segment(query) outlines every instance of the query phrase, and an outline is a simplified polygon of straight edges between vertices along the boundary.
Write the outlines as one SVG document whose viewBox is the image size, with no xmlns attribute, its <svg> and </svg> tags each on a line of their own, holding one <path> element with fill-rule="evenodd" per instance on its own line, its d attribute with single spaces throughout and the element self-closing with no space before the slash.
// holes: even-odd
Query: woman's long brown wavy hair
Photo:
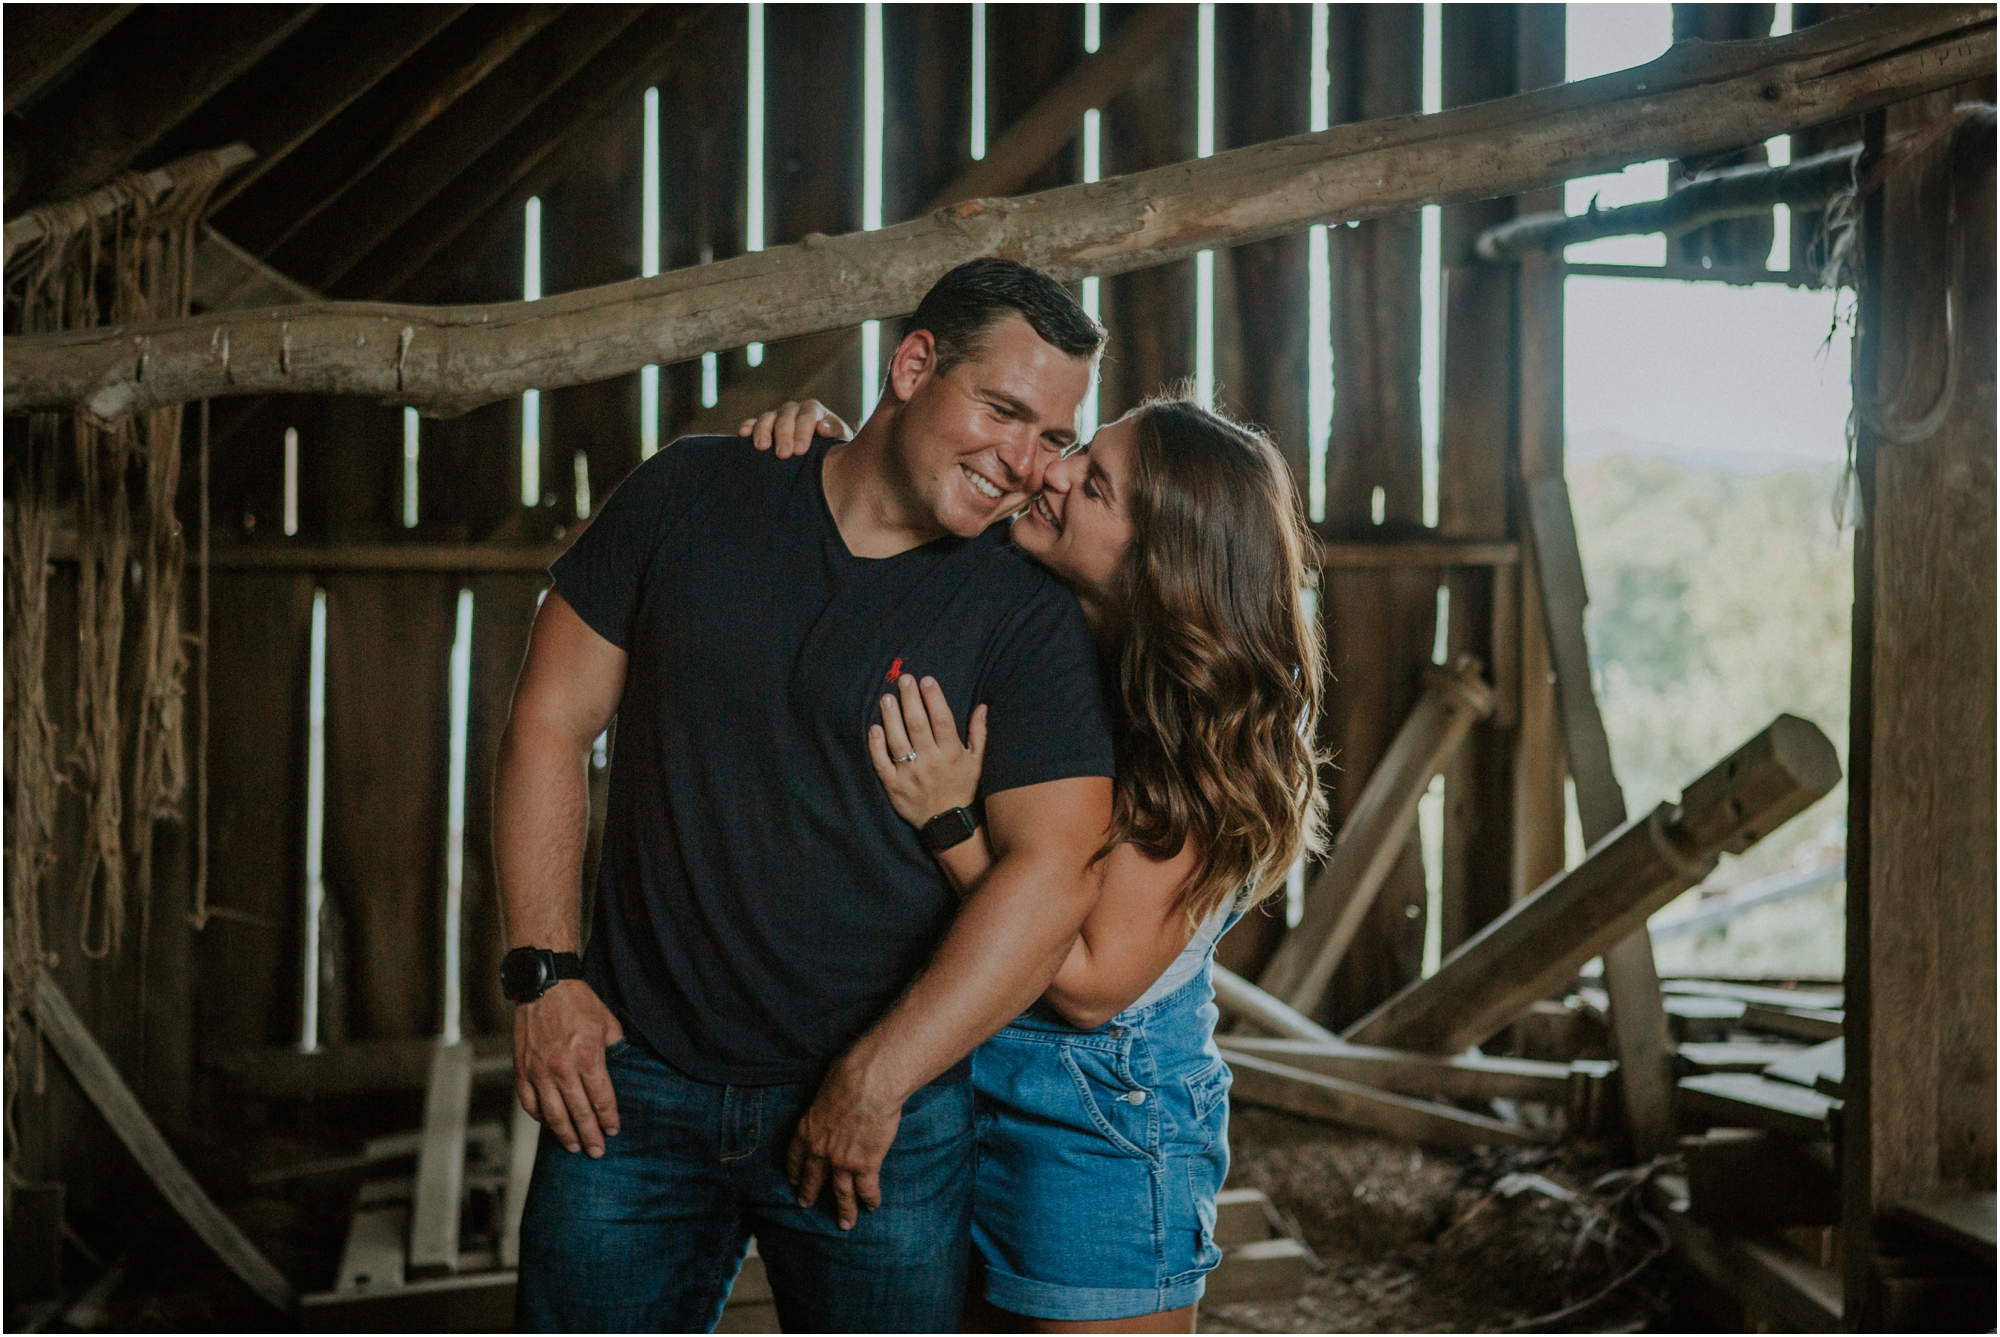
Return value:
<svg viewBox="0 0 2000 1337">
<path fill-rule="evenodd" d="M 1176 898 L 1193 926 L 1247 886 L 1259 901 L 1280 886 L 1302 851 L 1324 849 L 1326 802 L 1318 778 L 1323 758 L 1315 742 L 1321 701 L 1322 645 L 1316 620 L 1307 615 L 1302 598 L 1317 549 L 1286 465 L 1267 437 L 1178 395 L 1152 399 L 1136 410 L 1137 444 L 1127 507 L 1134 534 L 1124 565 L 1119 644 L 1105 667 L 1120 719 L 1112 832 L 1098 858 L 1127 843 L 1156 860 L 1170 859 L 1191 839 L 1204 856 Z"/>
</svg>

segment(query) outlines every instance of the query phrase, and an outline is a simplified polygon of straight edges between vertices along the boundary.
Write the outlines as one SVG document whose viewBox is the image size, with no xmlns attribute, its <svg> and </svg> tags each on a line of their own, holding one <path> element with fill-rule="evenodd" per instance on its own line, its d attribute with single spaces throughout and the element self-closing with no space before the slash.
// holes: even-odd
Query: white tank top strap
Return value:
<svg viewBox="0 0 2000 1337">
<path fill-rule="evenodd" d="M 1201 971 L 1213 954 L 1217 942 L 1246 912 L 1251 902 L 1251 889 L 1246 887 L 1234 897 L 1220 905 L 1204 920 L 1181 953 L 1160 977 L 1126 1011 L 1135 1011 L 1167 997 L 1185 985 Z"/>
</svg>

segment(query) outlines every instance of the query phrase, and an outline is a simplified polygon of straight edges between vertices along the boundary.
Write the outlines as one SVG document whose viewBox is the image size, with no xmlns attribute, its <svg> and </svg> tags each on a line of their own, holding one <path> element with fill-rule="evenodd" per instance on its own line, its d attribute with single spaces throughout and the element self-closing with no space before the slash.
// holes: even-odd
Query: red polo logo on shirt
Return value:
<svg viewBox="0 0 2000 1337">
<path fill-rule="evenodd" d="M 904 661 L 904 657 L 899 657 L 894 660 L 887 673 L 885 681 L 890 684 L 894 684 L 900 675 Z"/>
</svg>

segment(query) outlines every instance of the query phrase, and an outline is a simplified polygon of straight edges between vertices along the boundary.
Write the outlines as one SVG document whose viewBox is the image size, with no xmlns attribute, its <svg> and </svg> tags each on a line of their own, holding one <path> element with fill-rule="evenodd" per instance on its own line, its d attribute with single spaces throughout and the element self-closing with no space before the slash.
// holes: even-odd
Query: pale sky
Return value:
<svg viewBox="0 0 2000 1337">
<path fill-rule="evenodd" d="M 1834 321 L 1836 297 L 1831 291 L 1795 290 L 1775 284 L 1738 287 L 1717 283 L 1574 276 L 1567 280 L 1565 371 L 1569 433 L 1609 430 L 1683 449 L 1739 451 L 1797 456 L 1803 461 L 1832 462 L 1842 458 L 1848 409 L 1851 327 Z M 1568 8 L 1568 76 L 1572 81 L 1624 69 L 1658 57 L 1671 43 L 1671 7 L 1665 4 L 1570 4 Z M 1594 195 L 1603 207 L 1659 198 L 1666 192 L 1666 163 L 1654 162 L 1569 184 L 1565 203 L 1571 213 L 1583 212 Z M 1658 265 L 1665 260 L 1665 239 L 1657 236 L 1605 239 L 1567 249 L 1571 261 Z M 1780 4 L 1775 31 L 1790 31 L 1790 5 Z M 1774 160 L 1789 151 L 1787 141 L 1772 142 Z"/>
</svg>

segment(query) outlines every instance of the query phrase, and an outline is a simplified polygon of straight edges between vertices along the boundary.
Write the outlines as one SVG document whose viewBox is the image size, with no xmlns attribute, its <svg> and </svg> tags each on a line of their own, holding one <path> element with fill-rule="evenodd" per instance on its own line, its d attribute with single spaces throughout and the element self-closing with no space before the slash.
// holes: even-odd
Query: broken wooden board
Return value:
<svg viewBox="0 0 2000 1337">
<path fill-rule="evenodd" d="M 1761 1130 L 1730 1128 L 1680 1138 L 1679 1148 L 1686 1166 L 1691 1216 L 1707 1225 L 1768 1226 L 1837 1225 L 1841 1218 L 1838 1180 L 1829 1154 L 1823 1158 L 1796 1141 Z"/>
<path fill-rule="evenodd" d="M 1836 1099 L 1845 1099 L 1844 1071 L 1845 1067 L 1844 1040 L 1836 1039 L 1815 1046 L 1795 1055 L 1788 1055 L 1773 1062 L 1763 1070 L 1767 1077 L 1808 1088 Z"/>
<path fill-rule="evenodd" d="M 1550 665 L 1553 669 L 1563 742 L 1585 846 L 1592 848 L 1622 827 L 1628 815 L 1594 690 L 1584 624 L 1588 595 L 1566 479 L 1559 470 L 1527 480 L 1528 513 Z M 1645 1158 L 1669 1151 L 1674 1136 L 1669 1042 L 1650 936 L 1643 924 L 1603 951 L 1604 982 L 1612 1003 L 1609 1018 L 1620 1061 L 1626 1121 L 1636 1151 Z"/>
<path fill-rule="evenodd" d="M 1268 1239 L 1278 1232 L 1273 1227 L 1274 1210 L 1267 1196 L 1260 1190 L 1252 1188 L 1225 1188 L 1218 1193 L 1216 1204 L 1217 1221 L 1213 1234 L 1214 1243 L 1226 1249 L 1234 1246 Z"/>
<path fill-rule="evenodd" d="M 1532 1101 L 1563 1108 L 1570 1104 L 1576 1074 L 1571 1065 L 1524 1059 L 1486 1056 L 1474 1053 L 1448 1058 L 1344 1043 L 1335 1045 L 1284 1038 L 1216 1036 L 1226 1056 L 1243 1054 L 1405 1095 L 1427 1098 L 1486 1100 L 1497 1098 Z"/>
<path fill-rule="evenodd" d="M 1678 1257 L 1738 1299 L 1756 1318 L 1800 1332 L 1836 1332 L 1842 1329 L 1843 1293 L 1840 1275 L 1815 1264 L 1773 1240 L 1704 1225 L 1690 1218 L 1687 1182 L 1676 1175 L 1657 1175 L 1649 1186 L 1649 1196 Z"/>
<path fill-rule="evenodd" d="M 1889 1216 L 1932 1237 L 1993 1263 L 1996 1255 L 1996 1194 L 1990 1191 L 1953 1194 L 1898 1202 L 1887 1211 Z"/>
<path fill-rule="evenodd" d="M 1383 1092 L 1361 1084 L 1268 1061 L 1239 1051 L 1228 1058 L 1233 1077 L 1232 1098 L 1242 1103 L 1260 1105 L 1369 1131 L 1399 1140 L 1437 1147 L 1537 1145 L 1544 1140 L 1516 1125 L 1441 1104 Z"/>
<path fill-rule="evenodd" d="M 1304 1015 L 1315 1013 L 1333 975 L 1415 831 L 1418 804 L 1432 782 L 1453 760 L 1474 724 L 1493 714 L 1495 696 L 1483 681 L 1478 660 L 1462 654 L 1449 668 L 1431 668 L 1426 675 L 1426 688 L 1379 763 L 1375 765 L 1328 858 L 1307 889 L 1301 921 L 1289 930 L 1259 979 L 1259 986 Z"/>
<path fill-rule="evenodd" d="M 1293 1299 L 1303 1294 L 1311 1267 L 1310 1255 L 1298 1241 L 1282 1237 L 1253 1242 L 1226 1249 L 1220 1263 L 1208 1274 L 1202 1301 L 1209 1304 Z"/>
<path fill-rule="evenodd" d="M 274 1267 L 193 1179 L 73 1008 L 51 975 L 44 969 L 32 987 L 41 1031 L 84 1091 L 171 1206 L 222 1261 L 262 1299 L 287 1313 L 297 1307 L 297 1296 L 290 1282 Z"/>
<path fill-rule="evenodd" d="M 1433 975 L 1408 986 L 1349 1028 L 1344 1038 L 1360 1043 L 1449 1054 L 1475 1046 L 1572 979 L 1585 963 L 1637 931 L 1654 911 L 1709 875 L 1720 852 L 1741 852 L 1831 790 L 1841 777 L 1837 753 L 1820 728 L 1796 716 L 1782 715 L 1686 788 L 1680 802 L 1633 819 L 1594 847 L 1581 865 L 1553 878 L 1453 951 Z"/>
<path fill-rule="evenodd" d="M 1780 1008 L 1752 1002 L 1746 1006 L 1739 1024 L 1746 1030 L 1759 1031 L 1815 1043 L 1841 1038 L 1843 1033 L 1843 1013 L 1839 1011 Z"/>
<path fill-rule="evenodd" d="M 1785 1008 L 1839 1011 L 1843 1006 L 1844 994 L 1843 990 L 1806 987 L 1795 989 L 1777 988 L 1745 982 L 1687 978 L 1672 978 L 1661 981 L 1663 994 L 1731 999 Z"/>
<path fill-rule="evenodd" d="M 1683 1075 L 1725 1072 L 1761 1073 L 1772 1063 L 1805 1052 L 1805 1046 L 1780 1042 L 1761 1043 L 1736 1041 L 1683 1043 L 1676 1048 L 1677 1066 Z"/>
<path fill-rule="evenodd" d="M 423 1138 L 418 1155 L 410 1222 L 409 1273 L 414 1279 L 459 1271 L 459 1233 L 465 1179 L 466 1139 L 472 1084 L 473 1047 L 468 1043 L 439 1044 L 435 1048 L 425 1105 Z"/>
<path fill-rule="evenodd" d="M 200 1058 L 203 1067 L 226 1076 L 230 1093 L 266 1099 L 304 1099 L 427 1089 L 435 1040 L 431 1038 L 357 1041 L 301 1054 L 293 1045 L 275 1045 L 225 1051 Z M 470 1041 L 475 1051 L 474 1077 L 482 1083 L 512 1082 L 511 1036 L 478 1036 Z"/>
<path fill-rule="evenodd" d="M 1743 1015 L 1746 1005 L 1739 1000 L 1696 996 L 1670 995 L 1663 999 L 1663 1013 L 1676 1038 L 1685 1041 L 1715 1041 L 1723 1039 Z"/>
<path fill-rule="evenodd" d="M 1243 1021 L 1279 1036 L 1338 1046 L 1344 1043 L 1339 1036 L 1314 1022 L 1272 995 L 1217 963 L 1212 968 L 1212 978 L 1218 1007 Z"/>
<path fill-rule="evenodd" d="M 1842 1102 L 1807 1089 L 1769 1079 L 1759 1074 L 1720 1073 L 1682 1079 L 1679 1086 L 1684 1122 L 1705 1127 L 1759 1128 L 1816 1141 L 1831 1136 L 1830 1118 Z"/>
</svg>

